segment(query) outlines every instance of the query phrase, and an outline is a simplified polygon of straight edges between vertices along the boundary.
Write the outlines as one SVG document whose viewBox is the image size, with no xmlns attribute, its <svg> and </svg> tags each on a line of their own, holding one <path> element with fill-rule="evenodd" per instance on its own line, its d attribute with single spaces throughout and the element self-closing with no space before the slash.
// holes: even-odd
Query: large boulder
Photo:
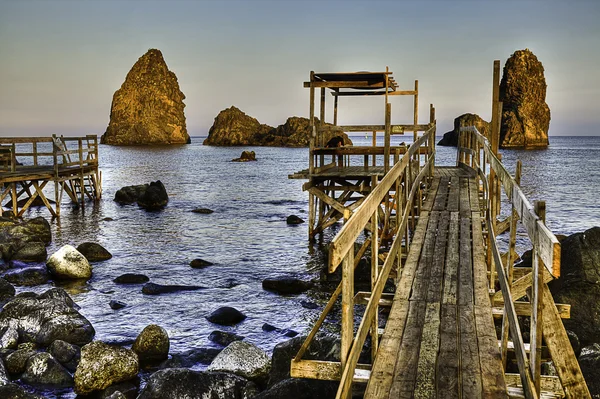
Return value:
<svg viewBox="0 0 600 399">
<path fill-rule="evenodd" d="M 36 386 L 42 386 L 56 388 L 73 387 L 73 378 L 69 372 L 49 353 L 45 352 L 40 352 L 30 357 L 27 361 L 25 372 L 22 377 L 22 380 L 28 384 Z"/>
<path fill-rule="evenodd" d="M 112 258 L 112 254 L 102 246 L 99 244 L 91 242 L 86 242 L 81 244 L 76 248 L 80 253 L 84 255 L 89 262 L 94 262 L 107 260 Z"/>
<path fill-rule="evenodd" d="M 51 274 L 60 279 L 89 279 L 92 275 L 92 267 L 87 259 L 71 245 L 65 245 L 52 255 L 51 255 L 46 264 Z"/>
<path fill-rule="evenodd" d="M 479 115 L 470 113 L 465 113 L 454 119 L 454 129 L 444 134 L 443 138 L 437 144 L 441 146 L 452 146 L 456 147 L 458 143 L 459 132 L 461 127 L 468 127 L 475 126 L 479 132 L 488 138 L 490 137 L 491 129 L 490 123 L 482 119 Z"/>
<path fill-rule="evenodd" d="M 18 259 L 28 261 L 36 261 L 40 260 L 45 261 L 45 246 L 52 240 L 50 224 L 43 217 L 39 217 L 21 222 L 15 219 L 0 217 L 0 256 L 5 260 Z"/>
<path fill-rule="evenodd" d="M 149 210 L 154 210 L 164 208 L 167 204 L 169 200 L 168 195 L 165 188 L 163 184 L 159 179 L 155 182 L 151 182 L 147 188 L 137 200 L 138 205 L 143 208 Z"/>
<path fill-rule="evenodd" d="M 132 204 L 137 202 L 139 197 L 146 191 L 149 185 L 147 184 L 140 185 L 124 186 L 115 193 L 114 201 L 122 205 Z"/>
<path fill-rule="evenodd" d="M 210 314 L 206 317 L 208 321 L 215 324 L 224 325 L 234 325 L 246 319 L 247 316 L 238 310 L 232 307 L 225 306 L 217 309 Z"/>
<path fill-rule="evenodd" d="M 168 358 L 170 343 L 168 334 L 165 329 L 155 324 L 152 324 L 145 327 L 136 339 L 131 349 L 137 354 L 141 364 L 153 364 L 164 360 Z"/>
<path fill-rule="evenodd" d="M 85 345 L 93 339 L 95 332 L 89 321 L 77 311 L 76 306 L 67 293 L 62 288 L 53 288 L 42 294 L 19 295 L 6 304 L 0 313 L 0 330 L 4 328 L 15 328 L 19 333 L 19 342 L 34 342 L 46 347 L 58 339 L 77 345 Z"/>
<path fill-rule="evenodd" d="M 138 397 L 138 399 L 203 399 L 208 398 L 231 399 L 248 399 L 252 398 L 256 395 L 257 391 L 255 384 L 241 377 L 226 373 L 192 371 L 184 368 L 172 368 L 158 371 L 152 375 Z"/>
<path fill-rule="evenodd" d="M 594 227 L 582 233 L 577 233 L 567 237 L 561 243 L 561 277 L 548 284 L 556 303 L 565 303 L 571 305 L 571 318 L 562 320 L 565 328 L 575 333 L 583 346 L 600 341 L 600 227 Z"/>
<path fill-rule="evenodd" d="M 257 382 L 266 384 L 268 379 L 271 366 L 271 359 L 264 351 L 249 342 L 243 341 L 234 341 L 221 351 L 208 367 L 206 371 L 219 371 L 232 373 Z"/>
<path fill-rule="evenodd" d="M 548 132 L 550 121 L 550 110 L 545 100 L 547 87 L 544 75 L 544 69 L 541 63 L 529 49 L 515 51 L 507 61 L 504 67 L 502 79 L 500 85 L 500 100 L 503 104 L 500 137 L 500 147 L 505 148 L 543 148 L 548 146 Z"/>
<path fill-rule="evenodd" d="M 86 345 L 81 348 L 81 358 L 74 375 L 75 383 L 75 391 L 79 394 L 88 394 L 97 390 L 102 390 L 116 383 L 129 380 L 135 377 L 139 370 L 138 356 L 131 350 L 111 345 L 98 341 L 95 341 Z"/>
<path fill-rule="evenodd" d="M 280 125 L 270 133 L 266 140 L 269 144 L 264 145 L 286 147 L 308 147 L 310 142 L 310 138 L 312 134 L 310 127 L 310 119 L 301 117 L 289 117 L 284 124 Z M 342 138 L 342 145 L 352 145 L 353 143 L 347 134 L 338 129 L 334 129 L 324 133 L 324 142 L 327 143 L 333 138 L 338 136 Z M 318 118 L 314 117 L 314 123 L 318 126 L 320 122 Z M 325 123 L 326 126 L 332 127 L 333 125 Z"/>
<path fill-rule="evenodd" d="M 101 143 L 115 145 L 140 145 L 181 144 L 190 143 L 190 138 L 186 129 L 184 95 L 181 91 L 175 74 L 169 70 L 161 52 L 156 49 L 150 49 L 133 65 L 120 89 L 115 92 L 112 101 L 109 124 L 105 133 L 101 139 Z"/>
<path fill-rule="evenodd" d="M 46 261 L 47 256 L 47 252 L 45 243 L 38 241 L 24 243 L 16 249 L 11 258 L 12 260 L 16 260 L 26 262 L 42 262 Z"/>
</svg>

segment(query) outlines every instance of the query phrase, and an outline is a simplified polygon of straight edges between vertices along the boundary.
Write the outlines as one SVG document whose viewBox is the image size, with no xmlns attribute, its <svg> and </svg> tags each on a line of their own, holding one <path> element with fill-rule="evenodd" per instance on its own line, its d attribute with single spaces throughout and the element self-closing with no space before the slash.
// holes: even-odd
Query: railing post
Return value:
<svg viewBox="0 0 600 399">
<path fill-rule="evenodd" d="M 532 251 L 533 256 L 532 263 L 532 269 L 533 281 L 530 299 L 532 308 L 531 311 L 530 354 L 530 365 L 532 374 L 536 388 L 536 392 L 540 393 L 541 375 L 541 362 L 543 329 L 542 310 L 542 291 L 541 284 L 543 284 L 543 272 L 544 266 L 538 255 L 538 245 L 535 241 Z M 536 201 L 534 204 L 534 210 L 541 220 L 545 225 L 546 208 L 545 201 Z"/>
<path fill-rule="evenodd" d="M 341 343 L 341 371 L 345 368 L 347 362 L 353 339 L 354 329 L 354 258 L 354 249 L 350 248 L 343 261 L 342 268 L 342 298 Z M 352 383 L 353 376 L 349 376 L 348 384 Z M 351 388 L 349 391 L 348 399 L 351 395 Z"/>
<path fill-rule="evenodd" d="M 379 253 L 378 227 L 378 211 L 376 210 L 373 214 L 371 220 L 371 296 L 373 296 L 375 286 L 379 273 L 379 261 L 378 257 Z M 371 326 L 371 354 L 372 362 L 374 362 L 378 349 L 378 310 L 376 310 Z M 373 190 L 377 184 L 377 176 L 371 176 L 371 186 Z M 397 199 L 399 194 L 396 190 L 396 197 Z"/>
<path fill-rule="evenodd" d="M 385 123 L 384 154 L 384 170 L 386 174 L 389 170 L 390 166 L 389 164 L 391 133 L 391 104 L 386 102 Z"/>
</svg>

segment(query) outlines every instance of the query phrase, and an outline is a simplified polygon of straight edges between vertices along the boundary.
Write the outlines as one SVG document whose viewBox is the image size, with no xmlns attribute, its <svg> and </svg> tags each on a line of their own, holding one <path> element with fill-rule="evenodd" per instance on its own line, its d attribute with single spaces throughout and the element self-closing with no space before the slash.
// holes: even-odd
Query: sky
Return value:
<svg viewBox="0 0 600 399">
<path fill-rule="evenodd" d="M 152 1 L 82 0 L 58 1 L 0 0 L 0 137 L 26 136 L 103 134 L 108 124 L 112 97 L 135 62 L 150 48 L 159 48 L 185 95 L 187 127 L 191 136 L 205 136 L 219 111 L 233 105 L 262 122 L 276 127 L 291 116 L 309 116 L 309 91 L 302 86 L 312 72 L 383 71 L 388 65 L 401 89 L 413 89 L 416 78 L 419 82 L 420 123 L 428 122 L 429 104 L 435 104 L 439 135 L 451 129 L 454 117 L 470 111 L 490 120 L 493 60 L 501 60 L 501 66 L 514 51 L 528 47 L 544 65 L 547 85 L 547 102 L 551 111 L 550 135 L 600 135 L 600 0 L 560 0 L 380 1 L 252 1 Z M 352 98 L 340 98 L 339 124 L 384 123 L 382 98 Z M 412 123 L 412 97 L 392 98 L 392 123 Z M 326 120 L 331 123 L 333 101 L 328 94 Z"/>
</svg>

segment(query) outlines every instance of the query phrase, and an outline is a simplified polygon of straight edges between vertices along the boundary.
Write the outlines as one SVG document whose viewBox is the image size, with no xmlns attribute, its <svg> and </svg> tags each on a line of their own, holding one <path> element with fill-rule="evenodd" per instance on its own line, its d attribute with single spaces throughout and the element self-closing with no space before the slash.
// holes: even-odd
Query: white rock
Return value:
<svg viewBox="0 0 600 399">
<path fill-rule="evenodd" d="M 46 264 L 49 271 L 58 278 L 69 279 L 89 279 L 92 274 L 92 267 L 85 257 L 71 245 L 65 245 L 52 255 L 48 260 Z"/>
<path fill-rule="evenodd" d="M 17 330 L 13 327 L 9 326 L 4 332 L 0 339 L 0 348 L 16 349 L 18 345 L 19 334 Z"/>
<path fill-rule="evenodd" d="M 248 379 L 258 380 L 267 378 L 271 367 L 271 359 L 264 351 L 252 344 L 244 341 L 234 341 L 219 353 L 209 366 L 206 371 L 222 371 L 232 373 Z"/>
</svg>

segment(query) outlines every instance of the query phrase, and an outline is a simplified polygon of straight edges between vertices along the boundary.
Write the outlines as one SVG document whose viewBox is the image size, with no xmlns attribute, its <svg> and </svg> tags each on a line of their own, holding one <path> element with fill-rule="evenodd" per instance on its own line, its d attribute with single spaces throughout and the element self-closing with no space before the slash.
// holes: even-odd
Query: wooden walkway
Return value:
<svg viewBox="0 0 600 399">
<path fill-rule="evenodd" d="M 479 186 L 474 175 L 461 168 L 440 168 L 436 169 L 435 178 L 423 207 L 404 269 L 400 277 L 389 317 L 364 398 L 503 398 L 508 397 L 488 292 L 488 285 L 478 190 Z"/>
</svg>

